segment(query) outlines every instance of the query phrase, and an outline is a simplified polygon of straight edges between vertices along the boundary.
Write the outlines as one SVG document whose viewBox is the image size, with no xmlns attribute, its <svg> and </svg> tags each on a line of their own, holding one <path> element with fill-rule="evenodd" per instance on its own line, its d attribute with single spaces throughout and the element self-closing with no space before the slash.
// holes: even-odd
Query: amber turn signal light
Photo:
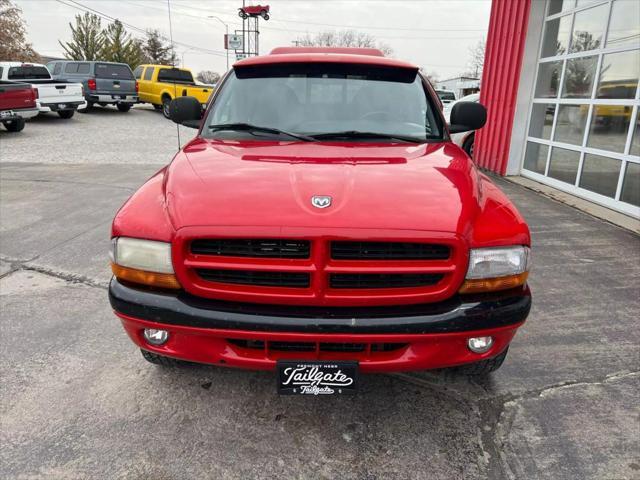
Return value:
<svg viewBox="0 0 640 480">
<path fill-rule="evenodd" d="M 155 273 L 121 266 L 111 262 L 111 268 L 113 273 L 117 279 L 129 282 L 158 288 L 171 289 L 181 289 L 181 286 L 174 274 L 160 273 Z"/>
<path fill-rule="evenodd" d="M 525 284 L 528 277 L 528 272 L 524 272 L 519 274 L 495 278 L 481 279 L 466 279 L 459 291 L 460 294 L 465 294 L 487 292 L 511 289 Z"/>
</svg>

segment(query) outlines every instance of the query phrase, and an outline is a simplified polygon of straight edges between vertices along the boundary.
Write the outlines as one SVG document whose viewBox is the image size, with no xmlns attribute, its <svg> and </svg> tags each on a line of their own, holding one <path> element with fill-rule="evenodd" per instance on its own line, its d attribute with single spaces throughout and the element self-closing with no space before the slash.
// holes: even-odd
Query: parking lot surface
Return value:
<svg viewBox="0 0 640 480">
<path fill-rule="evenodd" d="M 534 264 L 530 282 L 534 297 L 532 314 L 515 339 L 503 368 L 484 381 L 442 372 L 365 376 L 358 396 L 330 398 L 278 397 L 273 374 L 202 366 L 162 369 L 145 362 L 126 336 L 107 300 L 109 227 L 116 209 L 143 182 L 176 152 L 176 126 L 151 109 L 136 108 L 127 114 L 103 109 L 65 121 L 54 117 L 33 119 L 21 134 L 0 133 L 0 421 L 0 479 L 222 479 L 231 478 L 444 479 L 640 479 L 640 431 L 638 404 L 640 390 L 639 303 L 640 239 L 635 235 L 501 179 L 496 180 L 518 206 L 532 229 Z M 196 131 L 183 129 L 183 140 Z"/>
</svg>

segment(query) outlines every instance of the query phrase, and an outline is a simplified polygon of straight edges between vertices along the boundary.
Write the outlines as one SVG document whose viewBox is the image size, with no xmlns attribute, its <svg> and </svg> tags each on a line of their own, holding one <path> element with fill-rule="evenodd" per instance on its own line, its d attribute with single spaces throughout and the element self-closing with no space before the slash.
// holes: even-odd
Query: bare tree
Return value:
<svg viewBox="0 0 640 480">
<path fill-rule="evenodd" d="M 378 48 L 387 56 L 393 55 L 393 49 L 388 45 L 377 41 L 375 37 L 365 32 L 361 32 L 354 30 L 342 30 L 340 31 L 330 31 L 320 32 L 313 36 L 308 34 L 295 40 L 295 44 L 301 46 L 347 47 L 372 48 Z"/>
<path fill-rule="evenodd" d="M 198 73 L 196 77 L 197 80 L 203 83 L 210 85 L 216 84 L 220 79 L 221 75 L 219 73 L 207 70 Z"/>
<path fill-rule="evenodd" d="M 474 46 L 469 48 L 469 54 L 470 58 L 468 62 L 468 68 L 467 73 L 464 75 L 475 78 L 481 78 L 482 73 L 484 64 L 484 60 L 486 47 L 486 40 L 482 39 Z"/>
<path fill-rule="evenodd" d="M 8 0 L 0 0 L 0 60 L 24 61 L 28 61 L 32 62 L 40 60 L 40 56 L 35 52 L 31 44 L 26 41 L 26 26 L 22 17 L 22 13 L 21 9 Z"/>
</svg>

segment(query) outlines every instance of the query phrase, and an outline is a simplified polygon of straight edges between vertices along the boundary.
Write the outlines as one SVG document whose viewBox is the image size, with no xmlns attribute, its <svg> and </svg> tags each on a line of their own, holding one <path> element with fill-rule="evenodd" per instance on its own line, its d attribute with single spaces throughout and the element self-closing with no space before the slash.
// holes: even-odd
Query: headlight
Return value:
<svg viewBox="0 0 640 480">
<path fill-rule="evenodd" d="M 112 238 L 110 254 L 112 265 L 112 270 L 117 279 L 129 282 L 163 288 L 179 289 L 181 287 L 174 274 L 171 258 L 171 243 L 123 237 Z"/>
<path fill-rule="evenodd" d="M 503 290 L 523 285 L 527 281 L 530 259 L 530 249 L 525 246 L 514 246 L 512 247 L 501 247 L 474 249 L 470 250 L 469 263 L 465 281 L 460 289 L 460 293 L 472 293 Z"/>
</svg>

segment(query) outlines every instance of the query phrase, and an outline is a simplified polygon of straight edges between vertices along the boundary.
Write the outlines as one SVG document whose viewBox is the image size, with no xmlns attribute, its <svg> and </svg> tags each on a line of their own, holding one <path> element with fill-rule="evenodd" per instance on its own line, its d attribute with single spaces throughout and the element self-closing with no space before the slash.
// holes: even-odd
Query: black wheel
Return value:
<svg viewBox="0 0 640 480">
<path fill-rule="evenodd" d="M 140 349 L 142 355 L 144 359 L 153 364 L 168 367 L 172 367 L 186 364 L 188 362 L 184 362 L 172 358 L 163 356 L 147 351 L 143 349 Z"/>
<path fill-rule="evenodd" d="M 474 139 L 475 135 L 471 134 L 464 142 L 462 146 L 462 147 L 469 156 L 469 157 L 473 158 L 474 143 Z"/>
<path fill-rule="evenodd" d="M 500 368 L 506 358 L 508 351 L 508 347 L 500 354 L 492 358 L 469 364 L 456 367 L 456 371 L 465 375 L 486 375 Z"/>
<path fill-rule="evenodd" d="M 129 104 L 124 104 L 120 103 L 116 105 L 117 109 L 121 112 L 127 112 L 131 109 L 131 105 Z"/>
<path fill-rule="evenodd" d="M 57 112 L 59 116 L 63 119 L 69 119 L 73 117 L 75 113 L 75 111 L 73 110 L 63 110 Z"/>
<path fill-rule="evenodd" d="M 261 13 L 262 18 L 265 20 L 269 20 L 270 17 L 266 10 L 262 10 Z"/>
<path fill-rule="evenodd" d="M 163 108 L 162 105 L 153 104 L 154 109 L 157 110 L 161 110 Z"/>
<path fill-rule="evenodd" d="M 94 104 L 91 102 L 87 102 L 87 106 L 85 108 L 76 110 L 80 113 L 89 113 L 92 109 Z"/>
<path fill-rule="evenodd" d="M 10 132 L 19 132 L 23 130 L 25 126 L 25 120 L 22 118 L 17 118 L 17 119 L 9 121 L 7 121 L 3 123 L 6 129 Z"/>
<path fill-rule="evenodd" d="M 171 99 L 170 97 L 163 97 L 162 102 L 162 112 L 165 118 L 170 119 L 169 106 Z"/>
<path fill-rule="evenodd" d="M 240 18 L 246 19 L 249 16 L 241 9 L 239 9 L 238 14 Z"/>
</svg>

